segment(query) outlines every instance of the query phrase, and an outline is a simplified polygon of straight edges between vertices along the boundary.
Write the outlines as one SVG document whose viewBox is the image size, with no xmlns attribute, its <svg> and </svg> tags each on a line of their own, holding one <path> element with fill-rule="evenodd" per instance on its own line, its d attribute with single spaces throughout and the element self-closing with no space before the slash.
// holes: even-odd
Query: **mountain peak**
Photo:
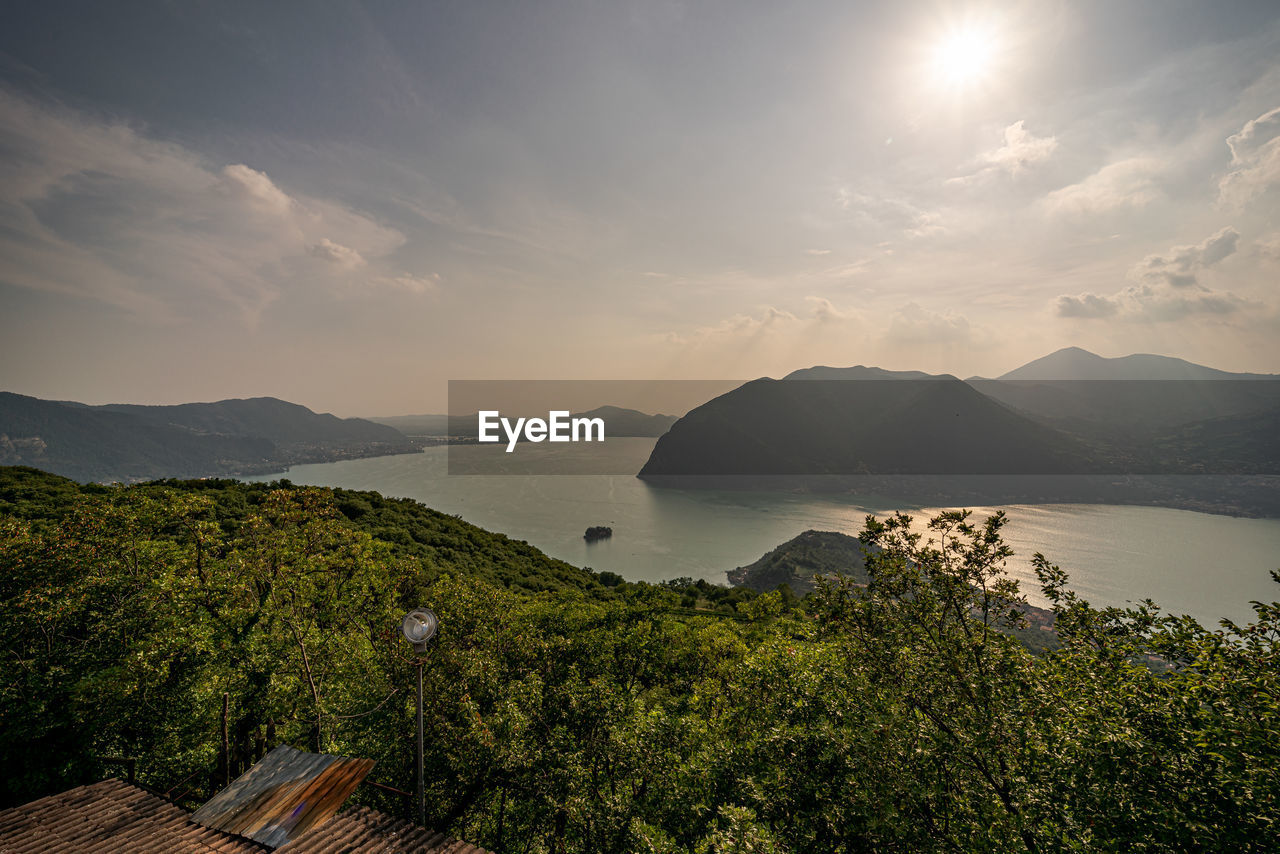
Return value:
<svg viewBox="0 0 1280 854">
<path fill-rule="evenodd" d="M 815 366 L 794 371 L 784 377 L 784 381 L 789 380 L 909 380 L 932 379 L 954 379 L 949 375 L 933 375 L 918 371 L 892 371 L 872 366 L 857 365 L 852 367 L 838 368 L 827 366 Z"/>
<path fill-rule="evenodd" d="M 1067 347 L 1030 362 L 999 377 L 1000 380 L 1047 381 L 1116 380 L 1144 381 L 1165 380 L 1213 380 L 1276 379 L 1275 375 L 1233 373 L 1203 366 L 1178 358 L 1152 354 L 1134 354 L 1113 358 L 1103 357 L 1078 347 Z"/>
</svg>

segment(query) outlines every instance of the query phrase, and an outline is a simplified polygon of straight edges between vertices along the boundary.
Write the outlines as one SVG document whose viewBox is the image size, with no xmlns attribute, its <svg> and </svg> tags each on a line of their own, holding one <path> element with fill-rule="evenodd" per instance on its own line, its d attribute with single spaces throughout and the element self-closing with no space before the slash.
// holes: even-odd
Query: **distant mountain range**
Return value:
<svg viewBox="0 0 1280 854">
<path fill-rule="evenodd" d="M 980 476 L 1099 476 L 1114 486 L 1116 477 L 1199 474 L 1269 476 L 1280 474 L 1280 376 L 1226 372 L 1167 357 L 1144 354 L 1109 360 L 1077 348 L 1067 348 L 993 379 L 889 371 L 872 367 L 814 367 L 793 372 L 781 380 L 762 379 L 749 382 L 690 411 L 659 440 L 639 475 L 660 484 L 697 485 L 690 477 L 746 478 L 880 475 L 944 478 Z M 1093 494 L 1072 485 L 1073 500 Z M 1047 501 L 1053 495 L 1036 488 L 1032 494 Z M 930 495 L 947 493 L 931 484 Z"/>
<path fill-rule="evenodd" d="M 407 436 L 429 437 L 436 438 L 465 434 L 457 432 L 466 428 L 461 416 L 452 422 L 450 416 L 442 414 L 421 414 L 419 415 L 384 416 L 369 416 L 366 420 L 394 428 Z M 472 424 L 471 435 L 475 434 L 475 415 L 469 417 Z"/>
<path fill-rule="evenodd" d="M 602 418 L 605 423 L 605 437 L 660 437 L 678 420 L 677 416 L 659 414 L 651 415 L 637 410 L 613 406 L 603 406 L 585 412 L 574 413 L 572 417 Z M 376 417 L 368 419 L 394 428 L 409 436 L 436 437 L 448 436 L 474 438 L 477 434 L 477 413 L 463 415 L 436 414 Z"/>
<path fill-rule="evenodd" d="M 415 451 L 418 446 L 394 428 L 361 419 L 342 419 L 274 398 L 240 399 L 169 406 L 108 405 L 100 406 L 44 400 L 0 391 L 0 465 L 28 465 L 81 481 L 133 481 L 166 477 L 198 477 L 279 471 L 290 464 Z"/>
<path fill-rule="evenodd" d="M 990 380 L 867 367 L 806 367 L 779 380 L 759 378 L 706 402 L 679 418 L 608 405 L 577 415 L 605 419 L 607 436 L 659 437 L 639 475 L 656 483 L 701 476 L 866 476 L 938 478 L 1093 475 L 1114 486 L 1134 476 L 1200 474 L 1255 478 L 1247 483 L 1224 481 L 1197 480 L 1194 495 L 1181 486 L 1162 486 L 1151 502 L 1253 513 L 1280 502 L 1280 376 L 1236 374 L 1162 356 L 1136 355 L 1111 360 L 1069 347 Z M 292 464 L 416 451 L 428 437 L 475 436 L 476 416 L 403 416 L 377 419 L 339 418 L 271 397 L 158 407 L 121 404 L 95 406 L 0 393 L 0 465 L 28 465 L 87 482 L 277 472 Z M 1053 489 L 1019 486 L 1002 500 L 1053 500 L 1062 493 L 1061 479 Z M 1094 481 L 1081 481 L 1068 500 L 1102 500 Z M 953 492 L 930 482 L 922 500 L 940 501 Z"/>
<path fill-rule="evenodd" d="M 1077 347 L 1067 347 L 999 376 L 999 380 L 1070 381 L 1180 381 L 1217 380 L 1278 380 L 1280 375 L 1227 372 L 1192 363 L 1178 358 L 1148 354 L 1136 354 L 1115 358 L 1102 357 Z"/>
<path fill-rule="evenodd" d="M 972 378 L 967 382 L 980 392 L 1031 418 L 1125 460 L 1127 471 L 1155 472 L 1168 471 L 1235 473 L 1277 473 L 1280 461 L 1280 375 L 1225 372 L 1170 357 L 1142 354 L 1108 360 L 1078 348 L 1067 348 L 991 380 Z"/>
<path fill-rule="evenodd" d="M 1086 444 L 1003 406 L 954 376 L 860 379 L 860 369 L 848 379 L 763 379 L 752 381 L 691 411 L 660 438 L 640 475 L 831 475 L 860 474 L 1015 474 L 1029 472 L 1068 473 L 1101 467 Z"/>
</svg>

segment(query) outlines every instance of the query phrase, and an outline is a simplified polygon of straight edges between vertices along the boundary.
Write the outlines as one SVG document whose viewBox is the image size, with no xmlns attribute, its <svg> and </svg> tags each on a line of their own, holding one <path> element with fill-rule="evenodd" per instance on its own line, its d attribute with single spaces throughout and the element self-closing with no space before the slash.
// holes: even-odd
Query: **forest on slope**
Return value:
<svg viewBox="0 0 1280 854">
<path fill-rule="evenodd" d="M 230 399 L 216 402 L 158 406 L 118 404 L 91 406 L 75 402 L 46 400 L 0 391 L 0 465 L 28 465 L 83 481 L 132 482 L 165 477 L 206 477 L 282 471 L 292 464 L 412 452 L 421 447 L 394 428 L 357 418 L 340 418 L 275 398 Z"/>
<path fill-rule="evenodd" d="M 1276 850 L 1280 845 L 1280 604 L 1256 604 L 1256 622 L 1208 629 L 1145 602 L 1131 609 L 1095 609 L 1071 593 L 1066 576 L 1043 557 L 1034 561 L 1055 614 L 1061 649 L 1037 656 L 1001 630 L 1023 607 L 1016 585 L 1003 573 L 1002 515 L 978 521 L 961 512 L 939 515 L 923 535 L 902 516 L 866 520 L 865 577 L 824 580 L 802 604 L 783 595 L 688 584 L 634 584 L 552 560 L 531 547 L 415 504 L 366 493 L 231 481 L 150 483 L 131 487 L 83 486 L 33 469 L 0 469 L 0 754 L 8 770 L 0 797 L 10 805 L 105 773 L 104 756 L 137 756 L 140 782 L 162 791 L 184 780 L 189 804 L 207 798 L 216 784 L 222 703 L 227 697 L 234 771 L 275 743 L 377 759 L 373 780 L 411 790 L 414 661 L 397 628 L 408 607 L 431 606 L 441 619 L 426 661 L 428 821 L 498 852 L 1104 850 Z M 403 806 L 367 786 L 355 797 L 393 813 Z"/>
</svg>

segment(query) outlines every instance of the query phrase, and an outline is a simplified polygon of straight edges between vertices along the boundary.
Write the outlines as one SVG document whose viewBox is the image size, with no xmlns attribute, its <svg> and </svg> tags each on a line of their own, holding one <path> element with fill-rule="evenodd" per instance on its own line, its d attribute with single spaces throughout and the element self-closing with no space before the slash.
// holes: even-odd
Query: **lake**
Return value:
<svg viewBox="0 0 1280 854">
<path fill-rule="evenodd" d="M 546 553 L 576 565 L 615 572 L 630 580 L 656 581 L 685 575 L 725 584 L 728 570 L 754 561 L 774 547 L 810 528 L 858 534 L 866 515 L 902 509 L 922 517 L 930 512 L 883 496 L 820 496 L 782 493 L 662 489 L 625 475 L 448 475 L 447 447 L 435 447 L 418 454 L 294 466 L 286 475 L 247 478 L 260 481 L 286 477 L 295 483 L 377 491 L 387 496 L 411 498 L 485 528 L 528 542 Z M 1030 568 L 1030 556 L 1038 550 L 1069 573 L 1074 590 L 1096 605 L 1119 605 L 1149 597 L 1169 611 L 1190 614 L 1203 621 L 1252 618 L 1249 600 L 1280 600 L 1280 587 L 1270 579 L 1269 571 L 1280 567 L 1280 520 L 1238 518 L 1154 507 L 1060 504 L 1007 506 L 1006 539 L 1017 553 L 1009 566 L 1032 604 L 1044 605 Z M 612 451 L 642 464 L 655 439 L 614 440 Z M 613 527 L 613 538 L 587 545 L 582 533 L 593 524 Z"/>
</svg>

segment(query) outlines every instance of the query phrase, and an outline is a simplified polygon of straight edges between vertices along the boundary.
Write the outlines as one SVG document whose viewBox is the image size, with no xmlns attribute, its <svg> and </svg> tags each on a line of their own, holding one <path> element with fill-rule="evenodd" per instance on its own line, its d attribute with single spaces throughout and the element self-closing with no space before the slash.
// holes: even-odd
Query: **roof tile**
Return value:
<svg viewBox="0 0 1280 854">
<path fill-rule="evenodd" d="M 114 779 L 80 787 L 0 812 L 0 854 L 117 854 L 124 851 L 139 854 L 261 854 L 272 851 L 267 845 L 195 823 L 187 811 L 139 787 Z M 481 848 L 359 805 L 345 809 L 277 849 L 277 854 L 489 854 Z"/>
</svg>

